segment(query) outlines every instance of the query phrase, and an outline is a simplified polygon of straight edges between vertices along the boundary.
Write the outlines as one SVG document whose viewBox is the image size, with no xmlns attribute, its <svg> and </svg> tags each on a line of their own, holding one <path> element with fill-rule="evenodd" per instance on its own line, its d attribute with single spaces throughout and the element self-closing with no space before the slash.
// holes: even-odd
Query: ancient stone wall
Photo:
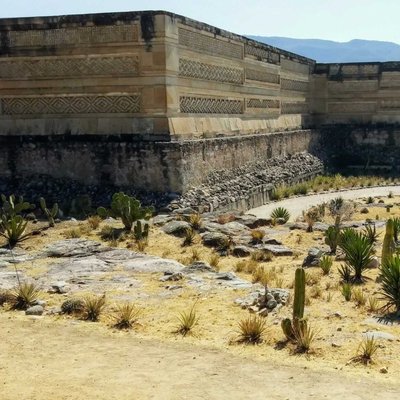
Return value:
<svg viewBox="0 0 400 400">
<path fill-rule="evenodd" d="M 400 62 L 389 62 L 377 63 L 320 64 L 316 65 L 312 81 L 312 100 L 310 105 L 313 115 L 314 123 L 320 125 L 345 124 L 396 124 L 400 122 Z"/>
</svg>

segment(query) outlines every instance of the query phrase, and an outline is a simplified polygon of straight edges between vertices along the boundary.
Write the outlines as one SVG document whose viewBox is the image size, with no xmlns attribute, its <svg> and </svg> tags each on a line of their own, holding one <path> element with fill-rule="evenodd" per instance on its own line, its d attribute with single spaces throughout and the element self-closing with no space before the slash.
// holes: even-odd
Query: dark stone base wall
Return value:
<svg viewBox="0 0 400 400">
<path fill-rule="evenodd" d="M 12 137 L 0 137 L 0 178 L 23 179 L 33 176 L 47 176 L 51 178 L 72 180 L 87 185 L 100 186 L 131 187 L 136 189 L 157 192 L 172 192 L 183 193 L 191 187 L 201 184 L 210 173 L 217 170 L 237 168 L 244 164 L 260 161 L 274 157 L 309 150 L 318 143 L 318 133 L 307 130 L 290 132 L 176 142 L 141 142 L 129 141 L 130 137 L 116 136 L 101 137 L 89 136 L 30 137 L 26 136 Z"/>
<path fill-rule="evenodd" d="M 324 161 L 329 168 L 333 170 L 351 173 L 362 173 L 377 174 L 381 173 L 398 174 L 400 171 L 400 125 L 395 124 L 357 125 L 349 125 L 332 125 L 319 128 L 320 147 L 326 149 Z"/>
</svg>

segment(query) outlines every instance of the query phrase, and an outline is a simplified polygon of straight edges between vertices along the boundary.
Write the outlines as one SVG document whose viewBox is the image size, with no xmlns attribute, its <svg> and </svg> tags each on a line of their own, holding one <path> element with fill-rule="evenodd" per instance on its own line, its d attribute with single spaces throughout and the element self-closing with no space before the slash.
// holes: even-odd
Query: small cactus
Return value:
<svg viewBox="0 0 400 400">
<path fill-rule="evenodd" d="M 42 196 L 40 199 L 40 205 L 42 210 L 46 216 L 48 220 L 49 224 L 50 227 L 54 227 L 55 222 L 55 218 L 58 214 L 59 210 L 58 205 L 57 203 L 54 204 L 51 210 L 47 208 L 45 199 Z"/>
<path fill-rule="evenodd" d="M 78 314 L 84 311 L 84 304 L 83 300 L 79 299 L 69 299 L 65 301 L 64 301 L 61 306 L 61 312 L 64 314 L 69 314 L 67 315 L 74 314 Z"/>
<path fill-rule="evenodd" d="M 143 225 L 139 219 L 135 225 L 133 229 L 134 235 L 136 241 L 145 240 L 149 239 L 148 238 L 149 232 L 149 225 L 146 221 Z"/>
<path fill-rule="evenodd" d="M 295 291 L 293 309 L 293 318 L 291 321 L 288 317 L 282 321 L 281 326 L 284 333 L 288 340 L 292 340 L 292 341 L 296 339 L 297 333 L 305 331 L 307 327 L 306 321 L 303 319 L 304 315 L 305 295 L 306 278 L 304 269 L 298 267 L 295 274 Z"/>
<path fill-rule="evenodd" d="M 2 205 L 1 210 L 6 219 L 10 219 L 15 216 L 20 214 L 25 211 L 35 208 L 35 205 L 30 203 L 23 200 L 23 197 L 19 197 L 17 201 L 15 195 L 11 195 L 7 198 L 4 194 L 1 195 Z"/>
<path fill-rule="evenodd" d="M 389 219 L 386 224 L 386 230 L 383 242 L 382 251 L 382 259 L 381 261 L 382 265 L 386 262 L 390 260 L 395 252 L 394 231 L 394 221 L 391 219 Z"/>
</svg>

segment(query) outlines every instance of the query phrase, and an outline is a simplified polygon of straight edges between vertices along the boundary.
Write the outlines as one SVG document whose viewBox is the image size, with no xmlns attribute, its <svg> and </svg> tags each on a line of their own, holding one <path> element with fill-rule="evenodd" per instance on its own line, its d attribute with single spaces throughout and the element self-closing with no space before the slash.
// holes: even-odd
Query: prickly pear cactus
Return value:
<svg viewBox="0 0 400 400">
<path fill-rule="evenodd" d="M 46 216 L 48 220 L 49 224 L 50 227 L 54 227 L 55 221 L 55 219 L 58 214 L 59 209 L 57 203 L 54 204 L 51 210 L 47 208 L 45 199 L 42 196 L 40 199 L 40 205 L 42 210 Z"/>
</svg>

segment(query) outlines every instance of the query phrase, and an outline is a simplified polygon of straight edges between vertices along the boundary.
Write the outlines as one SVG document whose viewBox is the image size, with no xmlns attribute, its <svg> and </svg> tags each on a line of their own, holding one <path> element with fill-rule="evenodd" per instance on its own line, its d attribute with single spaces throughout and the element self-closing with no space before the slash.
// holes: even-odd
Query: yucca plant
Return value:
<svg viewBox="0 0 400 400">
<path fill-rule="evenodd" d="M 394 241 L 397 242 L 399 238 L 400 228 L 400 218 L 398 217 L 396 217 L 392 219 L 393 221 L 393 229 Z"/>
<path fill-rule="evenodd" d="M 373 360 L 373 357 L 376 353 L 379 347 L 379 344 L 375 338 L 371 335 L 367 335 L 367 337 L 363 339 L 361 343 L 360 343 L 356 352 L 356 354 L 351 360 L 356 362 L 360 362 L 366 365 L 370 364 Z"/>
<path fill-rule="evenodd" d="M 266 320 L 262 317 L 253 315 L 241 320 L 238 325 L 239 330 L 239 334 L 238 341 L 240 343 L 250 344 L 254 345 L 262 342 L 265 333 L 267 328 Z"/>
<path fill-rule="evenodd" d="M 331 257 L 324 255 L 319 261 L 319 265 L 322 270 L 324 275 L 329 275 L 333 262 Z"/>
<path fill-rule="evenodd" d="M 364 229 L 363 232 L 363 236 L 367 238 L 370 242 L 372 244 L 376 243 L 378 239 L 379 235 L 376 230 L 376 228 L 375 224 L 367 224 Z"/>
<path fill-rule="evenodd" d="M 290 216 L 290 214 L 288 210 L 286 208 L 282 207 L 278 207 L 274 209 L 271 214 L 271 218 L 276 219 L 274 220 L 280 219 L 284 220 L 285 223 L 289 220 Z"/>
<path fill-rule="evenodd" d="M 177 330 L 177 333 L 179 333 L 183 336 L 186 336 L 188 333 L 192 331 L 194 327 L 198 322 L 199 318 L 197 313 L 195 309 L 195 305 L 193 305 L 193 307 L 187 312 L 188 311 L 181 312 L 178 316 L 178 320 L 179 322 Z"/>
<path fill-rule="evenodd" d="M 348 283 L 343 283 L 342 287 L 342 291 L 341 292 L 346 301 L 350 301 L 352 297 L 353 290 L 352 289 L 352 285 Z"/>
<path fill-rule="evenodd" d="M 351 268 L 354 275 L 352 278 L 353 282 L 358 283 L 363 282 L 363 273 L 372 260 L 373 254 L 373 246 L 368 239 L 361 234 L 352 229 L 346 229 L 341 233 L 340 240 L 340 246 L 346 257 L 345 264 Z"/>
<path fill-rule="evenodd" d="M 40 291 L 38 287 L 33 283 L 22 282 L 24 283 L 19 283 L 17 287 L 12 291 L 11 295 L 11 299 L 12 309 L 25 310 L 31 306 L 37 301 Z"/>
<path fill-rule="evenodd" d="M 119 329 L 130 329 L 136 323 L 141 312 L 141 309 L 136 307 L 133 303 L 126 303 L 122 305 L 118 305 L 113 316 L 115 322 L 113 326 Z"/>
<path fill-rule="evenodd" d="M 346 264 L 342 264 L 338 269 L 339 274 L 341 277 L 341 281 L 345 283 L 350 283 L 352 279 L 352 269 Z"/>
<path fill-rule="evenodd" d="M 99 296 L 98 296 L 91 295 L 84 298 L 84 307 L 85 319 L 94 322 L 98 321 L 99 318 L 101 314 L 104 310 L 106 304 L 106 300 L 105 295 Z"/>
<path fill-rule="evenodd" d="M 379 279 L 381 283 L 381 289 L 380 293 L 385 303 L 383 310 L 387 311 L 393 308 L 398 315 L 400 315 L 400 257 L 396 255 L 388 260 L 382 265 L 380 273 Z"/>
</svg>

